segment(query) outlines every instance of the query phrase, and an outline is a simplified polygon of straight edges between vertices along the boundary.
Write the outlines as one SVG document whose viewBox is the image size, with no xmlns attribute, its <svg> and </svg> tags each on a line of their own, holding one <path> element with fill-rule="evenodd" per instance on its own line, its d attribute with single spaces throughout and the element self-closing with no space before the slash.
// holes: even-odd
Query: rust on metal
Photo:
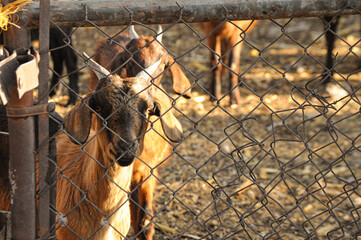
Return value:
<svg viewBox="0 0 361 240">
<path fill-rule="evenodd" d="M 49 122 L 48 111 L 43 114 L 39 115 L 38 141 L 40 147 L 39 151 L 39 209 L 38 213 L 39 217 L 39 237 L 43 239 L 49 239 L 51 226 L 55 223 L 55 215 L 50 210 L 50 205 L 55 206 L 56 191 L 56 187 L 48 188 L 51 183 L 56 181 L 55 179 L 51 180 L 47 179 L 47 176 L 53 176 L 48 172 L 55 171 L 52 167 L 53 165 L 49 163 L 48 155 L 50 157 L 49 150 Z M 40 0 L 40 14 L 39 18 L 40 22 L 39 31 L 39 49 L 40 53 L 39 72 L 40 70 L 39 79 L 39 106 L 48 105 L 48 83 L 49 75 L 48 71 L 49 65 L 49 48 L 50 6 L 50 0 Z M 54 104 L 52 109 L 53 111 L 55 108 L 55 104 Z"/>
<path fill-rule="evenodd" d="M 43 114 L 47 114 L 55 110 L 55 103 L 51 102 L 50 103 L 44 104 L 39 104 L 31 106 L 21 107 L 7 107 L 7 116 L 8 118 L 25 117 L 39 115 Z"/>
</svg>

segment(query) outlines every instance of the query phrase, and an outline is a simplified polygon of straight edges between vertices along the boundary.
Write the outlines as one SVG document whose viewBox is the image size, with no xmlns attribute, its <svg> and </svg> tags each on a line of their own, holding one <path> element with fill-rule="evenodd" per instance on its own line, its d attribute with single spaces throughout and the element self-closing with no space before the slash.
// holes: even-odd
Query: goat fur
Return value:
<svg viewBox="0 0 361 240">
<path fill-rule="evenodd" d="M 91 238 L 96 239 L 118 239 L 126 236 L 130 226 L 130 217 L 128 195 L 133 165 L 123 167 L 112 163 L 109 151 L 105 148 L 109 141 L 104 130 L 102 131 L 89 142 L 84 149 L 87 153 L 83 151 L 81 146 L 73 143 L 65 133 L 61 133 L 57 138 L 58 150 L 58 165 L 59 169 L 64 169 L 61 174 L 58 174 L 59 179 L 57 187 L 57 210 L 66 216 L 67 221 L 66 224 L 70 229 L 76 229 L 76 233 L 84 238 L 88 238 L 99 228 L 101 229 Z M 59 227 L 57 234 L 60 239 L 76 239 L 75 235 L 66 227 Z M 92 129 L 89 137 L 92 138 L 102 127 L 102 123 L 98 117 L 92 122 Z M 106 221 L 110 224 L 107 226 L 101 226 L 105 222 L 105 216 L 112 216 Z M 104 177 L 104 167 L 108 168 L 106 177 Z M 93 160 L 89 155 L 95 159 L 98 161 Z M 75 158 L 76 162 L 72 163 Z"/>
</svg>

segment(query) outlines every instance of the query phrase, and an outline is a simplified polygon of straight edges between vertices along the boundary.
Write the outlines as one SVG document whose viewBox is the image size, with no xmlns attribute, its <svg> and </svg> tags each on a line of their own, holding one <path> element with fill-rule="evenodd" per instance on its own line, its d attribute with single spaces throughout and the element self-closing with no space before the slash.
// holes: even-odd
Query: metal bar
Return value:
<svg viewBox="0 0 361 240">
<path fill-rule="evenodd" d="M 337 14 L 341 9 L 343 14 L 359 14 L 357 10 L 361 10 L 361 1 L 357 0 L 251 0 L 225 0 L 221 1 L 217 0 L 166 0 L 162 1 L 152 0 L 141 0 L 137 1 L 129 0 L 120 1 L 116 0 L 108 1 L 92 1 L 52 1 L 50 6 L 51 16 L 51 20 L 63 27 L 67 27 L 76 26 L 82 23 L 86 26 L 91 26 L 90 22 L 84 22 L 85 18 L 98 26 L 122 25 L 130 23 L 132 19 L 147 24 L 158 24 L 176 22 L 180 17 L 188 23 L 195 22 L 220 21 L 224 20 L 226 16 L 230 20 L 266 19 L 308 17 L 314 17 Z M 30 27 L 38 27 L 39 23 L 39 13 L 40 11 L 38 2 L 32 2 L 29 13 L 31 20 L 29 24 Z"/>
<path fill-rule="evenodd" d="M 49 239 L 51 225 L 55 220 L 50 211 L 50 199 L 51 193 L 47 179 L 47 174 L 50 169 L 48 157 L 49 149 L 48 139 L 49 137 L 49 119 L 48 114 L 39 115 L 39 125 L 38 130 L 39 146 L 43 146 L 39 150 L 39 233 L 41 239 Z M 49 44 L 50 12 L 50 0 L 40 0 L 40 14 L 39 19 L 40 23 L 39 30 L 39 50 L 40 54 L 39 71 L 39 104 L 47 104 L 48 100 L 48 87 L 49 75 L 48 71 L 49 65 Z"/>
<path fill-rule="evenodd" d="M 39 103 L 36 105 L 24 107 L 17 107 L 15 108 L 9 107 L 8 106 L 6 110 L 8 118 L 9 117 L 23 117 L 39 115 L 46 114 L 55 110 L 55 103 L 51 102 L 52 103 L 47 103 L 41 104 Z"/>
<path fill-rule="evenodd" d="M 11 223 L 12 239 L 17 240 L 32 239 L 36 239 L 36 184 L 35 180 L 36 176 L 34 151 L 35 147 L 34 120 L 34 116 L 28 117 L 8 118 L 9 138 L 10 168 L 11 198 Z M 29 48 L 31 44 L 30 37 L 30 31 L 26 30 L 27 16 L 23 16 L 24 11 L 17 13 L 19 21 L 17 23 L 19 28 L 10 25 L 8 31 L 4 32 L 4 46 L 11 52 L 18 48 Z M 33 91 L 28 91 L 19 99 L 16 81 L 9 89 L 10 95 L 10 99 L 8 103 L 8 107 L 24 107 L 33 105 Z M 4 0 L 2 4 L 6 5 L 14 0 Z M 18 19 L 14 15 L 12 19 Z"/>
</svg>

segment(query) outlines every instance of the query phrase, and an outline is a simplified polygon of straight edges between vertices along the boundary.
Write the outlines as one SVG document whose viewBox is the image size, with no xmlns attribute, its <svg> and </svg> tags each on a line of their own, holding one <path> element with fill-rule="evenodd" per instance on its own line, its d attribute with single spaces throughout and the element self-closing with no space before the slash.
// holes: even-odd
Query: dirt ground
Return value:
<svg viewBox="0 0 361 240">
<path fill-rule="evenodd" d="M 155 239 L 350 239 L 358 231 L 361 236 L 360 223 L 361 192 L 358 188 L 361 175 L 358 170 L 361 166 L 361 142 L 360 99 L 361 72 L 352 73 L 359 68 L 361 52 L 360 20 L 355 15 L 341 18 L 335 50 L 339 64 L 336 68 L 335 80 L 326 87 L 318 86 L 326 52 L 322 21 L 316 18 L 285 20 L 263 20 L 246 36 L 241 59 L 241 88 L 242 104 L 229 106 L 228 95 L 218 101 L 210 102 L 207 91 L 210 78 L 209 51 L 199 39 L 205 36 L 197 24 L 164 25 L 163 43 L 175 56 L 193 85 L 191 99 L 185 99 L 172 94 L 170 76 L 162 80 L 166 89 L 176 101 L 175 114 L 182 124 L 184 131 L 184 141 L 176 146 L 173 158 L 159 168 L 159 181 L 156 189 L 154 206 L 156 211 L 153 221 L 158 225 Z M 79 53 L 84 51 L 92 55 L 97 38 L 106 36 L 94 28 L 80 28 L 75 31 L 74 46 Z M 89 72 L 80 58 L 79 65 L 81 76 L 81 94 L 87 91 Z M 66 96 L 54 98 L 58 112 L 65 114 L 69 109 L 62 106 L 66 101 Z M 121 27 L 101 28 L 112 37 Z M 138 33 L 150 33 L 140 26 L 136 26 Z M 227 91 L 227 72 L 223 84 L 223 93 Z"/>
</svg>

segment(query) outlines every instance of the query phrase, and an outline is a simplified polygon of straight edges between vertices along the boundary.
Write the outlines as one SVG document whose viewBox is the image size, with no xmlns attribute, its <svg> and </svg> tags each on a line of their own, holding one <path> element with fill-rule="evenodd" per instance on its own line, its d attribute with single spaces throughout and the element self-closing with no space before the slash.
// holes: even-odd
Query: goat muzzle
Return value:
<svg viewBox="0 0 361 240">
<path fill-rule="evenodd" d="M 116 152 L 112 151 L 111 152 L 115 158 L 115 159 L 120 166 L 128 166 L 133 163 L 137 151 L 139 147 L 139 145 L 138 141 L 134 141 L 134 142 L 130 144 L 125 144 L 119 143 L 115 146 L 115 151 Z"/>
</svg>

